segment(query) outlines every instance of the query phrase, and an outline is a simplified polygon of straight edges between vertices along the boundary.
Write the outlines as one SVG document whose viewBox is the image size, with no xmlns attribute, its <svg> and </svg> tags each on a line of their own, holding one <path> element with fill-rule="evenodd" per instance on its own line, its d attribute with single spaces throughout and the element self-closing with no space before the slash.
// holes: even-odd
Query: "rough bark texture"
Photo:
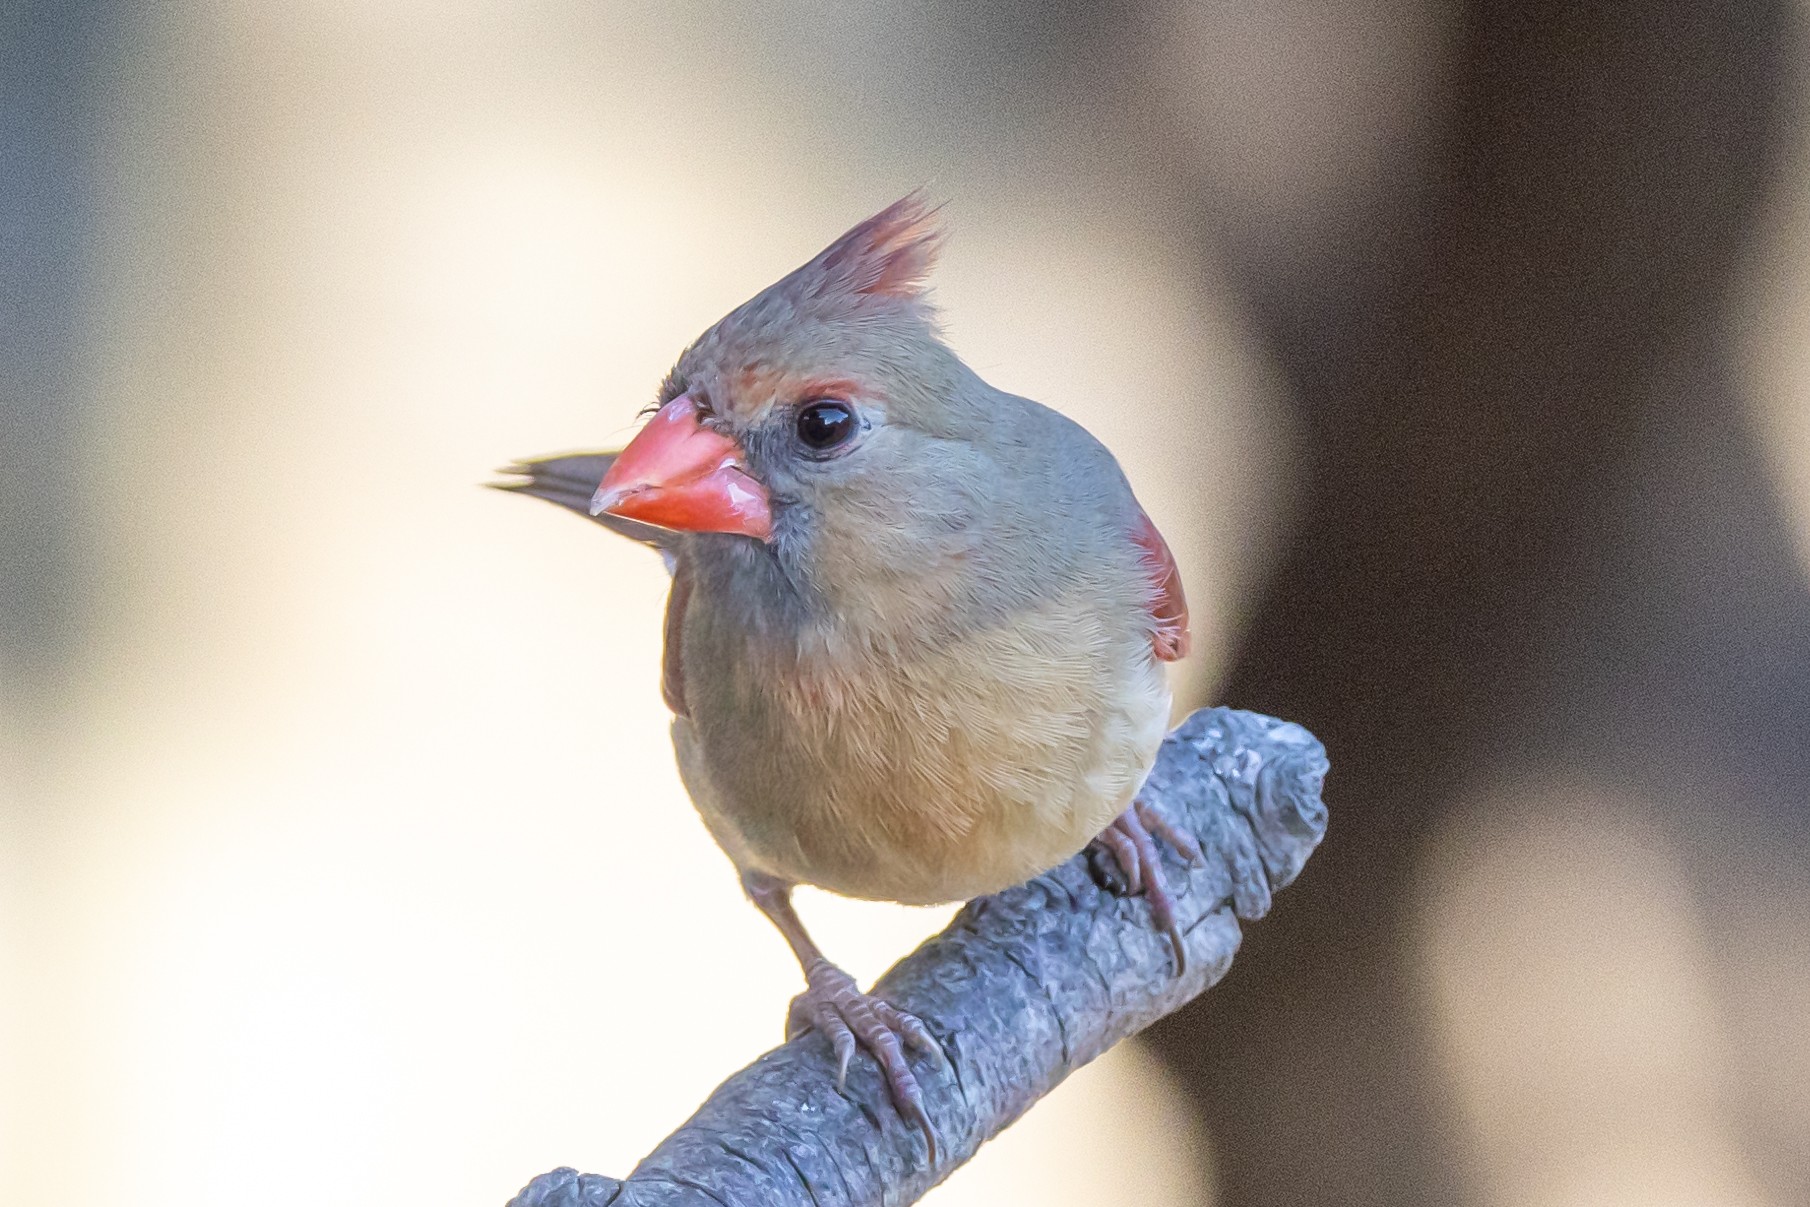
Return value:
<svg viewBox="0 0 1810 1207">
<path fill-rule="evenodd" d="M 624 1181 L 562 1169 L 535 1178 L 510 1207 L 678 1207 L 845 1207 L 913 1202 L 1077 1068 L 1195 997 L 1224 976 L 1240 943 L 1239 919 L 1261 918 L 1275 891 L 1291 882 L 1324 833 L 1327 815 L 1319 791 L 1328 764 L 1321 744 L 1302 727 L 1257 714 L 1220 708 L 1196 712 L 1166 741 L 1144 794 L 1200 840 L 1206 858 L 1190 870 L 1169 855 L 1167 865 L 1186 937 L 1189 971 L 1176 978 L 1167 941 L 1151 927 L 1144 901 L 1114 897 L 1097 886 L 1081 856 L 1015 889 L 968 904 L 946 930 L 887 972 L 877 988 L 930 1025 L 950 1057 L 948 1071 L 917 1063 L 940 1144 L 940 1160 L 930 1168 L 923 1138 L 895 1114 L 874 1064 L 863 1056 L 852 1065 L 845 1093 L 835 1090 L 830 1046 L 815 1034 L 787 1043 L 731 1077 Z"/>
</svg>

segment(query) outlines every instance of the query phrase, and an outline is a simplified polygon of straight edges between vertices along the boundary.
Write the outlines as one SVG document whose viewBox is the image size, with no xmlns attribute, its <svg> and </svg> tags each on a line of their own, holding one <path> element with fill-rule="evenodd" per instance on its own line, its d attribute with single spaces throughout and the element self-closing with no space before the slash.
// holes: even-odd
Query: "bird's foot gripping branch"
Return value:
<svg viewBox="0 0 1810 1207">
<path fill-rule="evenodd" d="M 1075 1069 L 1194 998 L 1225 975 L 1240 941 L 1239 921 L 1263 917 L 1276 890 L 1290 884 L 1322 837 L 1328 817 L 1319 792 L 1327 764 L 1322 746 L 1304 728 L 1265 716 L 1218 707 L 1195 713 L 1166 740 L 1142 795 L 1199 845 L 1205 857 L 1193 865 L 1166 851 L 1175 913 L 1187 956 L 1186 972 L 1177 977 L 1168 938 L 1152 927 L 1145 901 L 1113 895 L 1096 884 L 1082 855 L 1018 887 L 970 903 L 947 928 L 885 974 L 876 990 L 926 1023 L 947 1055 L 946 1065 L 919 1067 L 926 1109 L 940 1142 L 937 1162 L 927 1164 L 924 1137 L 892 1109 L 881 1074 L 870 1060 L 856 1059 L 840 1091 L 832 1046 L 815 1032 L 784 1044 L 731 1077 L 625 1180 L 560 1169 L 536 1178 L 513 1199 L 510 1207 L 849 1207 L 909 1203 L 940 1181 Z"/>
</svg>

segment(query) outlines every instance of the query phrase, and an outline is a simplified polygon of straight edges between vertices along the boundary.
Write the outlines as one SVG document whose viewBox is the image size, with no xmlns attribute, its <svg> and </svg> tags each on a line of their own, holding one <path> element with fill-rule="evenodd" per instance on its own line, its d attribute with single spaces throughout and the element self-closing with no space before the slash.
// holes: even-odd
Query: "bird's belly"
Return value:
<svg viewBox="0 0 1810 1207">
<path fill-rule="evenodd" d="M 1149 658 L 1097 661 L 1081 675 L 1014 673 L 1012 651 L 959 651 L 993 673 L 950 676 L 948 667 L 905 667 L 850 683 L 819 681 L 694 709 L 694 718 L 675 721 L 674 739 L 686 783 L 709 829 L 738 866 L 851 896 L 923 904 L 966 899 L 1019 883 L 1071 857 L 1121 812 L 1141 785 L 1167 726 L 1170 695 L 1161 669 Z M 1115 664 L 1131 669 L 1115 677 L 1102 669 Z"/>
</svg>

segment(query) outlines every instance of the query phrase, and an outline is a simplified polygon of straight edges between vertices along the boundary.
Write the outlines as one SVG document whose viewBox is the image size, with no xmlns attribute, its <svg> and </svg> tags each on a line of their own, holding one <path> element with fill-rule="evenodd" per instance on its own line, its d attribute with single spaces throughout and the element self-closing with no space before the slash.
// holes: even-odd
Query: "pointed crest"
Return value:
<svg viewBox="0 0 1810 1207">
<path fill-rule="evenodd" d="M 856 344 L 871 349 L 862 356 L 879 355 L 871 350 L 884 344 L 896 349 L 920 338 L 937 341 L 936 319 L 925 284 L 943 237 L 936 206 L 915 191 L 848 230 L 811 259 L 725 315 L 682 355 L 679 368 L 715 366 L 723 373 L 743 373 L 751 367 L 773 372 L 775 367 L 812 360 L 826 348 L 837 347 L 846 356 Z M 760 394 L 752 380 L 741 388 Z M 663 389 L 662 402 L 673 396 Z"/>
<path fill-rule="evenodd" d="M 939 207 L 931 204 L 920 190 L 912 192 L 848 231 L 817 256 L 809 267 L 821 272 L 824 285 L 837 292 L 911 300 L 920 297 L 944 236 L 937 217 Z"/>
</svg>

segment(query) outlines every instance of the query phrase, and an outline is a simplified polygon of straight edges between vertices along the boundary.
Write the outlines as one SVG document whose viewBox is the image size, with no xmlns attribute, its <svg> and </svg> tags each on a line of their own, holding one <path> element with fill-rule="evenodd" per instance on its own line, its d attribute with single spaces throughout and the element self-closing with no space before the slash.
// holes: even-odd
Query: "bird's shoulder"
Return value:
<svg viewBox="0 0 1810 1207">
<path fill-rule="evenodd" d="M 1061 547 L 1042 551 L 1044 564 L 1071 571 L 1070 559 L 1085 569 L 1100 568 L 1108 572 L 1130 560 L 1145 590 L 1147 612 L 1153 627 L 1152 645 L 1159 659 L 1170 662 L 1185 657 L 1190 645 L 1187 608 L 1179 567 L 1170 547 L 1134 493 L 1127 476 L 1110 450 L 1080 423 L 1047 406 L 1019 396 L 1005 395 L 1001 401 L 1009 409 L 1016 438 L 1009 449 L 1020 479 L 1031 484 L 1023 493 L 1033 514 L 1064 517 L 1070 523 L 1046 526 Z"/>
</svg>

